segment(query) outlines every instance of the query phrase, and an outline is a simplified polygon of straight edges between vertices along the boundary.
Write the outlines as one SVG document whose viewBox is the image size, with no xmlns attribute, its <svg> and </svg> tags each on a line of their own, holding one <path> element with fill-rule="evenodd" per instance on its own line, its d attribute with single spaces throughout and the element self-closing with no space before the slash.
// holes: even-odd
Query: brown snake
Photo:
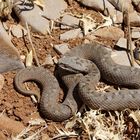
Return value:
<svg viewBox="0 0 140 140">
<path fill-rule="evenodd" d="M 59 73 L 63 78 L 69 90 L 67 95 L 63 103 L 58 102 L 59 95 L 59 91 L 60 87 L 56 79 L 48 70 L 41 67 L 37 68 L 36 67 L 23 69 L 16 75 L 15 80 L 15 85 L 18 91 L 23 94 L 28 95 L 37 95 L 31 91 L 27 91 L 23 89 L 22 84 L 27 81 L 32 80 L 37 82 L 41 85 L 42 89 L 42 93 L 40 101 L 40 110 L 46 118 L 51 119 L 55 121 L 62 121 L 72 116 L 77 110 L 77 105 L 75 100 L 73 96 L 73 90 L 78 83 L 78 93 L 83 102 L 91 108 L 93 109 L 114 110 L 121 110 L 127 108 L 131 108 L 135 109 L 140 107 L 140 89 L 120 90 L 115 92 L 99 93 L 95 92 L 95 87 L 100 78 L 100 72 L 102 78 L 107 81 L 111 82 L 117 85 L 121 85 L 128 86 L 134 88 L 140 88 L 140 69 L 132 67 L 119 65 L 114 62 L 111 57 L 111 52 L 104 48 L 105 46 L 95 42 L 91 44 L 84 44 L 76 47 L 72 49 L 67 53 L 63 55 L 60 59 L 58 63 L 59 69 L 60 67 Z M 70 75 L 63 76 L 65 71 L 70 72 Z M 96 66 L 92 63 L 94 62 Z M 81 73 L 83 74 L 76 74 Z"/>
</svg>

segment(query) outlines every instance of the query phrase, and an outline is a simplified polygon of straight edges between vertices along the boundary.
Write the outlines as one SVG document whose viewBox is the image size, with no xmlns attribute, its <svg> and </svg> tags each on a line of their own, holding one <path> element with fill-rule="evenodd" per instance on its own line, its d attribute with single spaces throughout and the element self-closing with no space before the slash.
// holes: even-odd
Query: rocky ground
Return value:
<svg viewBox="0 0 140 140">
<path fill-rule="evenodd" d="M 53 73 L 54 70 L 60 55 L 77 45 L 91 42 L 95 40 L 104 44 L 111 49 L 113 49 L 112 57 L 116 63 L 124 65 L 131 65 L 125 50 L 127 47 L 127 26 L 123 27 L 122 19 L 119 19 L 115 24 L 112 21 L 111 17 L 103 16 L 103 10 L 101 4 L 95 3 L 93 7 L 87 2 L 87 3 L 83 1 L 84 5 L 74 0 L 50 0 L 46 1 L 47 10 L 43 12 L 44 18 L 38 14 L 44 4 L 38 0 L 32 10 L 27 13 L 23 9 L 23 12 L 17 14 L 17 6 L 15 6 L 12 13 L 7 19 L 3 21 L 4 26 L 12 41 L 12 42 L 19 52 L 21 60 L 27 65 L 36 65 L 35 61 L 32 62 L 32 57 L 31 53 L 32 47 L 34 47 L 40 65 L 42 65 L 47 68 Z M 60 123 L 47 120 L 45 121 L 40 115 L 38 105 L 33 97 L 27 97 L 20 94 L 15 90 L 13 83 L 13 79 L 17 71 L 12 71 L 2 74 L 5 77 L 0 77 L 1 82 L 0 107 L 1 117 L 0 126 L 0 140 L 42 140 L 68 139 L 71 140 L 99 139 L 104 140 L 122 140 L 139 139 L 139 132 L 140 112 L 138 111 L 127 110 L 120 112 L 103 112 L 99 110 L 91 110 L 85 106 L 71 119 Z M 133 50 L 139 43 L 140 33 L 140 28 L 136 27 L 140 21 L 139 17 L 136 22 L 131 18 L 133 25 L 131 29 L 132 46 Z M 129 9 L 132 9 L 128 12 L 133 13 L 132 11 L 139 11 L 138 7 L 136 7 L 136 2 L 132 5 L 130 1 Z M 111 87 L 101 82 L 97 90 L 105 90 Z M 38 87 L 31 83 L 27 83 L 27 87 L 38 92 Z M 115 51 L 114 46 L 121 48 L 124 48 L 124 51 Z M 24 18 L 29 25 L 29 30 L 27 30 L 27 23 L 25 27 Z M 122 9 L 117 9 L 122 15 Z M 134 63 L 136 67 L 140 66 L 136 63 Z M 26 8 L 29 8 L 28 4 Z M 31 16 L 35 16 L 32 19 Z"/>
</svg>

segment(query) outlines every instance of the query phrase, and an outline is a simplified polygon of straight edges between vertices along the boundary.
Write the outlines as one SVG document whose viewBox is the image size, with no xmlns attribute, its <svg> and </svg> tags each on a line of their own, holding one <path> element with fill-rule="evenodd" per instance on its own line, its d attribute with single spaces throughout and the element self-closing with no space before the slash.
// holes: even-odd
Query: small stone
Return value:
<svg viewBox="0 0 140 140">
<path fill-rule="evenodd" d="M 53 65 L 54 63 L 51 55 L 49 54 L 48 54 L 45 61 L 43 65 Z"/>
<path fill-rule="evenodd" d="M 43 16 L 47 17 L 47 18 L 55 20 L 59 18 L 64 10 L 67 8 L 67 3 L 63 0 L 45 0 L 45 8 L 43 10 Z"/>
<path fill-rule="evenodd" d="M 84 5 L 92 8 L 97 11 L 102 12 L 107 12 L 107 10 L 104 9 L 108 9 L 108 11 L 109 13 L 113 13 L 111 12 L 115 11 L 115 9 L 113 5 L 107 0 L 102 1 L 104 0 L 77 0 L 80 2 Z"/>
<path fill-rule="evenodd" d="M 45 35 L 49 32 L 50 32 L 50 29 L 49 20 L 48 20 L 41 15 L 43 15 L 43 11 L 36 5 L 35 4 L 33 8 L 28 6 L 30 5 L 30 2 L 27 1 L 26 5 L 24 4 L 16 4 L 18 5 L 14 6 L 14 10 L 21 22 L 24 27 L 26 27 L 26 21 L 27 23 L 27 24 L 31 26 L 33 30 L 31 31 L 36 31 Z M 21 10 L 23 12 L 18 12 Z M 28 10 L 23 10 L 23 9 L 27 9 Z"/>
<path fill-rule="evenodd" d="M 120 38 L 116 44 L 116 46 L 124 49 L 127 49 L 127 39 L 125 38 Z M 133 42 L 132 43 L 132 49 L 135 49 L 135 46 Z"/>
<path fill-rule="evenodd" d="M 76 38 L 80 37 L 81 39 L 83 36 L 83 34 L 80 28 L 76 29 L 74 29 L 66 32 L 60 35 L 60 40 L 67 40 Z"/>
<path fill-rule="evenodd" d="M 20 59 L 24 62 L 26 58 L 26 56 L 24 55 L 20 55 Z"/>
<path fill-rule="evenodd" d="M 127 66 L 131 66 L 128 56 L 126 51 L 112 51 L 111 56 L 114 62 L 121 65 Z M 134 61 L 134 66 L 139 68 L 139 65 L 135 62 Z M 120 58 L 121 58 L 121 59 L 120 60 Z"/>
<path fill-rule="evenodd" d="M 22 37 L 27 34 L 27 30 L 20 25 L 13 25 L 11 29 L 12 35 L 18 38 Z"/>
<path fill-rule="evenodd" d="M 120 29 L 116 27 L 110 26 L 111 27 L 107 27 L 101 28 L 94 32 L 93 34 L 96 36 L 108 39 L 117 41 L 120 39 L 118 38 L 124 37 L 124 33 L 123 30 Z"/>
<path fill-rule="evenodd" d="M 130 13 L 129 18 L 130 16 L 130 25 L 136 27 L 136 26 L 139 27 L 140 25 L 140 16 L 138 12 L 134 11 L 135 12 Z"/>
<path fill-rule="evenodd" d="M 61 29 L 67 29 L 71 27 L 74 27 L 79 25 L 79 19 L 70 15 L 64 15 L 61 22 L 63 23 L 61 26 Z M 66 24 L 66 25 L 63 25 L 63 24 Z M 69 25 L 67 26 L 67 25 Z"/>
<path fill-rule="evenodd" d="M 137 39 L 140 38 L 140 31 L 133 31 L 132 29 L 132 35 L 131 35 L 133 39 Z"/>
<path fill-rule="evenodd" d="M 54 45 L 54 49 L 56 50 L 58 54 L 64 54 L 68 51 L 70 50 L 68 46 L 68 44 L 61 44 L 57 45 Z"/>
</svg>

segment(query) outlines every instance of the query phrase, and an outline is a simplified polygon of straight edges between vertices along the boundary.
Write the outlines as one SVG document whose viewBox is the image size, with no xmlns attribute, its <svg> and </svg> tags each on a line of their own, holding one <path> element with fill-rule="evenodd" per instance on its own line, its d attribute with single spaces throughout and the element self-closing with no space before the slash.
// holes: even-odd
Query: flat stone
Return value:
<svg viewBox="0 0 140 140">
<path fill-rule="evenodd" d="M 128 56 L 126 52 L 127 51 L 112 51 L 111 56 L 114 62 L 121 65 L 127 66 L 131 66 Z M 140 68 L 140 67 L 135 61 L 134 66 L 139 68 Z M 121 59 L 120 60 L 120 58 L 121 58 Z"/>
<path fill-rule="evenodd" d="M 30 2 L 27 0 L 26 1 L 23 5 L 23 2 L 21 1 L 17 2 L 19 3 L 15 5 L 17 6 L 14 6 L 14 10 L 17 15 L 21 21 L 24 26 L 25 26 L 26 21 L 34 30 L 43 34 L 48 34 L 46 33 L 50 32 L 49 21 L 48 19 L 52 19 L 55 20 L 60 17 L 62 12 L 67 8 L 67 3 L 63 0 L 44 0 L 44 7 L 42 11 L 40 7 L 35 4 L 33 5 L 35 6 L 31 6 L 31 2 Z"/>
<path fill-rule="evenodd" d="M 116 44 L 116 46 L 124 49 L 127 49 L 127 39 L 125 38 L 120 38 Z M 135 46 L 133 42 L 132 43 L 132 49 L 135 49 Z"/>
<path fill-rule="evenodd" d="M 11 29 L 12 35 L 18 38 L 22 37 L 27 34 L 27 30 L 20 25 L 13 25 Z"/>
<path fill-rule="evenodd" d="M 66 29 L 71 27 L 74 27 L 79 25 L 79 19 L 73 16 L 70 15 L 64 15 L 61 21 L 62 23 L 66 24 L 66 25 L 61 24 L 61 29 Z M 67 25 L 69 25 L 67 26 Z"/>
<path fill-rule="evenodd" d="M 138 12 L 134 11 L 135 12 L 130 13 L 129 17 L 130 15 L 130 25 L 136 27 L 140 27 L 140 16 Z"/>
<path fill-rule="evenodd" d="M 83 36 L 83 34 L 80 28 L 76 29 L 74 29 L 66 32 L 60 35 L 60 40 L 67 40 L 77 38 L 81 37 L 80 38 L 84 37 Z"/>
<path fill-rule="evenodd" d="M 117 10 L 116 11 L 114 14 L 113 16 L 112 14 L 113 20 L 113 22 L 116 24 L 121 24 L 123 21 L 123 13 Z"/>
<path fill-rule="evenodd" d="M 107 0 L 76 0 L 82 3 L 84 5 L 92 8 L 97 11 L 102 12 L 104 12 L 104 14 L 107 14 L 107 10 L 104 9 L 108 9 L 109 14 L 115 13 L 115 11 L 116 11 L 114 6 Z"/>
<path fill-rule="evenodd" d="M 134 10 L 132 3 L 132 1 L 130 0 L 118 0 L 120 1 L 116 0 L 108 0 L 115 8 L 122 12 L 126 10 L 130 10 L 128 11 L 131 12 Z"/>
<path fill-rule="evenodd" d="M 67 7 L 67 3 L 63 0 L 45 0 L 45 7 L 43 11 L 43 15 L 48 18 L 51 19 L 55 20 L 58 19 Z"/>
<path fill-rule="evenodd" d="M 111 27 L 107 27 L 101 28 L 94 32 L 93 34 L 96 36 L 108 39 L 117 41 L 120 39 L 118 38 L 124 37 L 124 33 L 122 29 L 121 31 L 121 29 L 116 27 L 110 26 Z"/>
<path fill-rule="evenodd" d="M 44 61 L 43 65 L 53 65 L 54 64 L 51 54 L 48 54 L 46 57 L 45 62 Z"/>
<path fill-rule="evenodd" d="M 140 38 L 140 31 L 133 31 L 132 29 L 132 35 L 130 36 L 134 39 L 136 39 Z"/>
<path fill-rule="evenodd" d="M 54 45 L 54 49 L 58 52 L 57 53 L 61 54 L 65 54 L 66 52 L 70 50 L 68 46 L 68 44 L 60 44 L 58 45 Z"/>
<path fill-rule="evenodd" d="M 1 22 L 0 23 L 0 41 L 1 45 L 0 50 L 0 73 L 14 70 L 24 68 L 24 65 L 20 59 L 20 55 L 17 49 L 13 44 L 11 41 L 10 37 L 9 36 L 5 30 Z"/>
<path fill-rule="evenodd" d="M 35 4 L 33 8 L 27 5 L 31 3 L 27 1 L 26 4 L 22 5 L 24 4 L 20 4 L 20 3 L 15 6 L 14 9 L 15 12 L 19 18 L 23 26 L 26 27 L 26 22 L 32 27 L 33 31 L 35 31 L 39 32 L 43 34 L 47 34 L 50 30 L 49 24 L 49 20 L 45 19 L 47 18 L 42 17 L 43 13 L 43 11 L 36 5 Z"/>
</svg>

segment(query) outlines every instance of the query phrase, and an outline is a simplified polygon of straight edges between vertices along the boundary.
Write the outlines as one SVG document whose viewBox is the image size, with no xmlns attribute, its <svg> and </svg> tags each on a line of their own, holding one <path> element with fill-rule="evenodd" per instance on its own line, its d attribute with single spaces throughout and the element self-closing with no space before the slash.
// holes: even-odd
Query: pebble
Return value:
<svg viewBox="0 0 140 140">
<path fill-rule="evenodd" d="M 122 29 L 121 31 L 121 29 L 116 27 L 110 26 L 111 27 L 107 27 L 101 28 L 94 32 L 93 35 L 103 38 L 117 41 L 120 39 L 118 38 L 124 37 L 124 33 Z"/>
<path fill-rule="evenodd" d="M 68 46 L 68 44 L 61 44 L 57 45 L 54 45 L 54 49 L 56 50 L 58 54 L 64 54 L 68 51 L 70 50 Z"/>
<path fill-rule="evenodd" d="M 138 27 L 140 27 L 140 14 L 139 16 L 138 12 L 134 11 L 133 13 L 130 13 L 129 17 L 130 15 L 130 22 L 131 26 Z"/>
<path fill-rule="evenodd" d="M 79 25 L 79 19 L 73 16 L 69 15 L 64 15 L 61 22 L 63 23 L 65 23 L 63 24 L 61 24 L 61 29 L 67 29 L 71 27 L 75 27 Z M 67 24 L 65 25 L 64 24 Z"/>
<path fill-rule="evenodd" d="M 81 39 L 83 36 L 83 34 L 80 28 L 76 29 L 74 29 L 66 32 L 60 35 L 60 40 L 67 40 L 76 38 L 80 37 Z"/>
<path fill-rule="evenodd" d="M 140 31 L 136 31 L 132 30 L 132 36 L 131 34 L 132 39 L 136 39 L 140 38 Z"/>
<path fill-rule="evenodd" d="M 51 19 L 55 20 L 58 19 L 67 7 L 67 3 L 63 0 L 45 0 L 45 8 L 43 10 L 43 15 L 48 18 Z"/>
<path fill-rule="evenodd" d="M 125 38 L 120 38 L 116 44 L 116 46 L 124 49 L 127 49 L 127 39 Z M 135 46 L 133 42 L 132 43 L 132 49 L 135 49 Z"/>
<path fill-rule="evenodd" d="M 104 9 L 108 9 L 108 10 L 110 14 L 115 13 L 116 10 L 115 9 L 113 5 L 107 0 L 76 0 L 82 3 L 84 5 L 92 8 L 97 11 L 102 12 L 104 12 L 104 14 L 107 14 L 107 10 Z"/>
<path fill-rule="evenodd" d="M 27 30 L 23 27 L 20 25 L 13 25 L 11 29 L 12 35 L 18 38 L 25 36 L 27 34 Z"/>
<path fill-rule="evenodd" d="M 54 65 L 54 64 L 51 54 L 48 54 L 46 57 L 45 62 L 44 61 L 43 65 Z"/>
</svg>

